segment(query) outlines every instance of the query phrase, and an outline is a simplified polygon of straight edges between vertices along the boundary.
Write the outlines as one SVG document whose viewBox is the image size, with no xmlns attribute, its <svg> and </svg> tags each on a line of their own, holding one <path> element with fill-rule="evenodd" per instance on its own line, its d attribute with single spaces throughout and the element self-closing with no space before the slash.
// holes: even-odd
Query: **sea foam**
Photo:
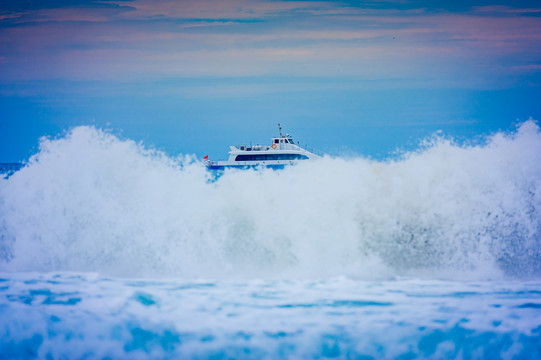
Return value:
<svg viewBox="0 0 541 360">
<path fill-rule="evenodd" d="M 459 278 L 540 277 L 541 272 L 541 133 L 535 121 L 526 121 L 511 133 L 498 133 L 486 138 L 482 145 L 460 145 L 442 136 L 431 137 L 417 150 L 388 161 L 377 161 L 360 157 L 354 158 L 324 157 L 320 160 L 303 162 L 280 171 L 267 170 L 229 171 L 217 178 L 192 156 L 174 158 L 92 127 L 76 127 L 62 138 L 41 140 L 39 152 L 30 158 L 24 167 L 8 178 L 0 180 L 0 271 L 91 271 L 114 276 L 132 277 L 233 278 L 328 278 L 341 275 L 363 279 L 409 276 Z"/>
</svg>

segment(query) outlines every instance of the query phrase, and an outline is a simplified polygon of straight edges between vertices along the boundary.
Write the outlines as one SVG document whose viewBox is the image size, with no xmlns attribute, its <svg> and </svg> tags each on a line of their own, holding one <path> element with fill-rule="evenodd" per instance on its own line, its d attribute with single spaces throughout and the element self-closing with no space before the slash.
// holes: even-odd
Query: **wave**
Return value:
<svg viewBox="0 0 541 360">
<path fill-rule="evenodd" d="M 519 125 L 514 132 L 493 134 L 481 145 L 460 145 L 440 135 L 428 139 L 419 149 L 394 160 L 376 161 L 360 157 L 347 159 L 328 156 L 316 161 L 303 162 L 280 171 L 264 170 L 228 171 L 216 180 L 194 156 L 172 157 L 93 127 L 76 127 L 62 138 L 41 140 L 39 152 L 30 158 L 24 167 L 6 179 L 0 179 L 0 271 L 91 271 L 113 276 L 134 277 L 231 278 L 326 278 L 343 275 L 356 278 L 372 278 L 404 276 L 444 277 L 467 279 L 503 277 L 541 277 L 541 133 L 537 124 L 531 120 Z"/>
</svg>

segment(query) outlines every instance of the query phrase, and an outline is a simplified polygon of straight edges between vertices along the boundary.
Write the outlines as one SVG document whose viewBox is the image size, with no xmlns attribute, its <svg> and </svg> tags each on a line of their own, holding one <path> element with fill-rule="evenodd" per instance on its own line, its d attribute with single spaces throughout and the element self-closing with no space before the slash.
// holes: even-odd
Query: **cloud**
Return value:
<svg viewBox="0 0 541 360">
<path fill-rule="evenodd" d="M 111 20 L 110 10 L 106 9 L 93 9 L 90 11 L 89 9 L 71 8 L 62 8 L 60 9 L 48 9 L 38 10 L 32 13 L 30 18 L 31 18 L 33 22 L 103 22 Z"/>
<path fill-rule="evenodd" d="M 318 7 L 331 3 L 321 2 L 299 1 L 277 1 L 243 0 L 228 0 L 230 1 L 215 0 L 181 1 L 175 0 L 136 0 L 129 3 L 135 10 L 124 14 L 126 17 L 135 19 L 156 18 L 197 19 L 247 19 L 264 17 L 277 15 L 296 10 Z M 120 1 L 115 3 L 120 6 L 126 3 Z"/>
<path fill-rule="evenodd" d="M 538 73 L 541 72 L 541 64 L 537 63 L 535 64 L 529 64 L 514 66 L 513 65 L 512 70 L 519 72 L 524 72 L 529 73 L 534 72 Z"/>
<path fill-rule="evenodd" d="M 24 16 L 12 14 L 0 28 L 0 50 L 2 54 L 0 80 L 7 81 L 62 78 L 83 80 L 96 79 L 130 80 L 177 76 L 301 76 L 324 77 L 356 76 L 369 79 L 406 79 L 423 82 L 427 81 L 471 84 L 505 77 L 521 67 L 523 73 L 538 71 L 530 65 L 541 61 L 541 17 L 527 15 L 535 12 L 526 9 L 521 16 L 500 15 L 517 9 L 496 7 L 500 14 L 494 15 L 494 7 L 477 8 L 463 13 L 428 12 L 418 7 L 398 12 L 391 2 L 388 8 L 362 8 L 330 2 L 262 1 L 235 0 L 169 1 L 136 0 L 132 2 L 112 1 L 103 6 L 87 3 L 64 7 L 27 10 Z M 463 80 L 465 74 L 471 78 Z"/>
<path fill-rule="evenodd" d="M 513 15 L 522 14 L 537 14 L 541 13 L 541 9 L 537 8 L 521 8 L 499 5 L 489 5 L 487 6 L 479 6 L 473 7 L 473 13 L 477 13 L 500 14 L 509 14 Z"/>
<path fill-rule="evenodd" d="M 78 0 L 34 1 L 20 1 L 16 0 L 12 1 L 7 1 L 3 2 L 0 12 L 0 20 L 10 20 L 0 24 L 0 28 L 11 25 L 29 24 L 37 22 L 56 22 L 103 21 L 114 20 L 118 14 L 131 9 L 128 7 L 110 3 L 106 0 Z"/>
</svg>

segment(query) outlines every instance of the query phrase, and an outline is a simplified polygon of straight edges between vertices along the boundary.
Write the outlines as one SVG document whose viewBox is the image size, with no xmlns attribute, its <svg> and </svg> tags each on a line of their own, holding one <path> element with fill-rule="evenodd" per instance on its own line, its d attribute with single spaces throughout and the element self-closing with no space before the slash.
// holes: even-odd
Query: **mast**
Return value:
<svg viewBox="0 0 541 360">
<path fill-rule="evenodd" d="M 284 137 L 283 136 L 282 133 L 282 129 L 280 123 L 278 123 L 279 131 L 280 138 Z"/>
</svg>

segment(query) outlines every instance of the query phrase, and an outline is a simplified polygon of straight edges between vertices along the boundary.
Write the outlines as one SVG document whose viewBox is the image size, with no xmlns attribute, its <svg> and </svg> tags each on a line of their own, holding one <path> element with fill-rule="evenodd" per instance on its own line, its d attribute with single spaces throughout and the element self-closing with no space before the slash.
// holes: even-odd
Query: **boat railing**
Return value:
<svg viewBox="0 0 541 360">
<path fill-rule="evenodd" d="M 242 151 L 268 151 L 272 149 L 271 146 L 261 145 L 245 146 L 247 145 L 235 145 L 236 148 Z"/>
<path fill-rule="evenodd" d="M 265 151 L 276 150 L 271 147 L 273 146 L 263 145 L 250 145 L 252 146 L 244 145 L 236 145 L 235 147 L 240 150 L 243 151 Z M 319 156 L 324 156 L 324 153 L 318 149 L 312 147 L 305 144 L 304 146 L 299 143 L 299 142 L 295 144 L 295 145 L 301 148 Z M 296 150 L 293 148 L 289 148 L 288 144 L 283 144 L 280 148 L 284 149 L 285 150 Z"/>
<path fill-rule="evenodd" d="M 312 147 L 306 144 L 303 146 L 299 145 L 301 144 L 299 142 L 298 146 L 312 153 L 321 157 L 325 156 L 324 155 L 324 153 L 318 149 Z"/>
</svg>

